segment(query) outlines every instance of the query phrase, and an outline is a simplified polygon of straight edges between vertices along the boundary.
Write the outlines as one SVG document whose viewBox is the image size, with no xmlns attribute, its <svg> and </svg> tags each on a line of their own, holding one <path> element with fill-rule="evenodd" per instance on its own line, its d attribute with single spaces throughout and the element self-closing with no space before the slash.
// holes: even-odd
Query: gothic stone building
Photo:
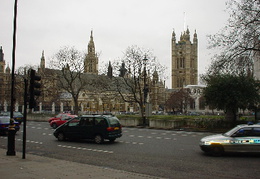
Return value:
<svg viewBox="0 0 260 179">
<path fill-rule="evenodd" d="M 42 52 L 40 63 L 37 74 L 41 76 L 42 89 L 41 96 L 37 100 L 39 103 L 35 110 L 38 111 L 53 111 L 57 112 L 64 111 L 73 111 L 73 101 L 71 95 L 67 92 L 59 89 L 60 77 L 59 79 L 60 70 L 51 69 L 45 67 L 46 60 L 45 62 L 44 52 Z M 112 90 L 100 90 L 90 85 L 80 92 L 78 100 L 78 104 L 80 107 L 80 111 L 86 113 L 105 112 L 137 112 L 140 107 L 136 104 L 124 102 L 118 93 Z M 98 75 L 98 58 L 95 52 L 95 47 L 93 37 L 93 33 L 91 30 L 90 40 L 88 44 L 88 50 L 84 62 L 84 71 L 83 76 L 92 82 L 97 81 L 107 82 L 109 87 L 109 83 L 113 74 L 113 68 L 109 62 L 108 72 L 107 75 Z M 149 86 L 149 101 L 152 105 L 152 110 L 157 111 L 165 104 L 165 83 L 160 80 L 156 69 L 151 76 L 147 79 Z M 2 56 L 0 56 L 0 66 L 1 64 L 0 79 L 2 84 L 10 83 L 10 70 L 8 66 L 4 71 L 5 65 L 2 49 L 1 47 Z M 9 106 L 9 98 L 1 93 L 0 96 L 0 106 Z M 19 106 L 16 110 L 22 111 L 23 100 L 17 97 L 16 105 Z M 119 77 L 126 74 L 127 71 L 123 63 Z M 9 90 L 1 89 L 2 92 L 9 94 Z M 3 89 L 11 85 L 1 85 Z M 3 108 L 0 110 L 8 110 Z M 27 75 L 25 70 L 24 75 Z M 128 95 L 127 93 L 123 95 Z"/>
<path fill-rule="evenodd" d="M 198 83 L 198 41 L 196 31 L 195 32 L 193 38 L 193 44 L 190 40 L 190 33 L 188 28 L 182 35 L 181 33 L 180 39 L 177 43 L 176 40 L 176 35 L 174 31 L 172 33 L 172 53 L 171 51 L 172 57 L 172 89 L 179 89 L 184 87 L 187 85 L 197 85 Z"/>
</svg>

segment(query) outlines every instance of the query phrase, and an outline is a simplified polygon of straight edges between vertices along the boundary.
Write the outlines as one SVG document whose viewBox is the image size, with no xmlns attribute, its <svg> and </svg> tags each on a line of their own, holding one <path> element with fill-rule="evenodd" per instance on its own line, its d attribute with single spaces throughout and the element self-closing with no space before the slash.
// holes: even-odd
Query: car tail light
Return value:
<svg viewBox="0 0 260 179">
<path fill-rule="evenodd" d="M 122 126 L 121 125 L 118 127 L 109 127 L 108 126 L 107 131 L 114 131 L 121 130 Z"/>
<path fill-rule="evenodd" d="M 107 131 L 114 131 L 114 127 L 109 127 L 108 126 Z"/>
</svg>

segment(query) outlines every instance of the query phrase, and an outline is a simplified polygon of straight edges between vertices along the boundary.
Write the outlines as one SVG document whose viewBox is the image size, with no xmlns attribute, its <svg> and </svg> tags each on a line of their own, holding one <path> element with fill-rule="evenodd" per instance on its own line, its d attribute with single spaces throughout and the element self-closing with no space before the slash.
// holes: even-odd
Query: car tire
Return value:
<svg viewBox="0 0 260 179">
<path fill-rule="evenodd" d="M 94 138 L 95 143 L 100 144 L 104 142 L 104 140 L 102 136 L 98 134 L 98 136 L 97 134 Z"/>
<path fill-rule="evenodd" d="M 65 137 L 63 133 L 58 133 L 57 137 L 58 141 L 64 141 L 65 139 Z"/>
<path fill-rule="evenodd" d="M 222 155 L 224 152 L 224 150 L 222 146 L 216 145 L 217 146 L 212 146 L 211 150 L 211 154 L 214 156 L 218 156 L 217 157 Z"/>
<path fill-rule="evenodd" d="M 56 129 L 58 127 L 56 123 L 53 123 L 52 126 L 53 129 Z"/>
</svg>

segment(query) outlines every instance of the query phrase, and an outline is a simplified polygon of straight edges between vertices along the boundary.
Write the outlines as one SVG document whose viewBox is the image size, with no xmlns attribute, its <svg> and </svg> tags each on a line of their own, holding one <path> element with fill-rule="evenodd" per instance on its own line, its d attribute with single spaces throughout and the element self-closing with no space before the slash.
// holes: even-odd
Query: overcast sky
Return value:
<svg viewBox="0 0 260 179">
<path fill-rule="evenodd" d="M 225 0 L 18 0 L 18 7 L 16 61 L 15 68 L 29 64 L 32 65 L 39 65 L 42 52 L 44 49 L 47 68 L 50 58 L 64 46 L 72 46 L 79 50 L 86 50 L 90 37 L 91 29 L 93 32 L 96 52 L 101 53 L 98 63 L 103 64 L 121 58 L 127 47 L 134 45 L 143 48 L 152 50 L 154 55 L 161 64 L 168 67 L 166 74 L 169 77 L 165 84 L 171 89 L 171 35 L 174 28 L 177 40 L 179 40 L 181 32 L 188 27 L 192 38 L 195 30 L 197 31 L 199 48 L 198 54 L 199 74 L 204 73 L 210 63 L 211 51 L 207 50 L 207 40 L 206 35 L 217 33 L 227 22 L 228 15 L 225 11 L 226 7 Z M 12 54 L 13 18 L 14 0 L 0 0 L 0 44 L 3 48 L 6 62 L 11 68 Z"/>
</svg>

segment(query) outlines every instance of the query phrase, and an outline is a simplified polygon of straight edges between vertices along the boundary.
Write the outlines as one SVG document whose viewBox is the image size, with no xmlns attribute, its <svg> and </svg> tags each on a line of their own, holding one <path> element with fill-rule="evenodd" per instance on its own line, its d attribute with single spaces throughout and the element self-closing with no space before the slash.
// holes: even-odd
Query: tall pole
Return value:
<svg viewBox="0 0 260 179">
<path fill-rule="evenodd" d="M 13 123 L 14 123 L 13 115 L 14 103 L 14 87 L 15 77 L 14 73 L 15 69 L 15 58 L 16 40 L 16 32 L 17 8 L 17 1 L 19 0 L 15 0 L 14 9 L 14 13 L 13 30 L 13 42 L 12 59 L 12 68 L 11 85 L 11 100 L 10 117 L 10 124 L 8 130 L 8 148 L 7 155 L 12 156 L 16 155 L 15 148 L 15 135 L 16 131 L 15 131 Z"/>
<path fill-rule="evenodd" d="M 147 60 L 146 55 L 144 59 L 143 58 L 144 62 L 144 85 L 143 92 L 144 96 L 143 109 L 144 107 L 143 112 L 144 110 L 143 119 L 143 125 L 147 125 L 146 112 L 146 105 L 147 101 L 148 89 L 147 80 L 146 82 L 147 78 L 146 65 L 146 63 L 148 59 Z"/>
<path fill-rule="evenodd" d="M 28 88 L 28 80 L 26 79 L 24 79 L 24 85 L 25 83 L 24 89 L 25 87 L 24 92 L 24 111 L 23 126 L 23 150 L 22 159 L 25 159 L 26 151 L 26 130 L 27 114 L 27 104 L 28 92 L 27 94 Z"/>
</svg>

